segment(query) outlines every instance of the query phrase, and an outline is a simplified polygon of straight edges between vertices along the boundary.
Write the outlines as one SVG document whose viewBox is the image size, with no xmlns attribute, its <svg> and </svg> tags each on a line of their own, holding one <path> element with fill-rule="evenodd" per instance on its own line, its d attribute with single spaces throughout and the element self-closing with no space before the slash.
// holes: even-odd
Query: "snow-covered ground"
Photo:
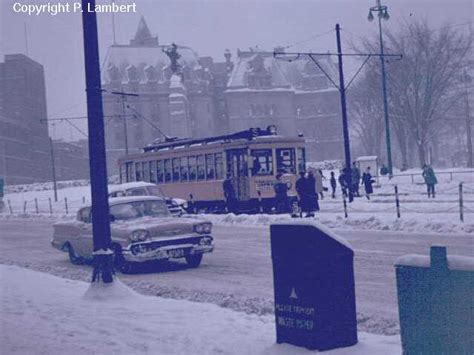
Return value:
<svg viewBox="0 0 474 355">
<path fill-rule="evenodd" d="M 85 282 L 62 279 L 54 276 L 13 266 L 0 265 L 0 309 L 2 316 L 0 320 L 0 347 L 3 354 L 138 354 L 142 353 L 165 354 L 309 354 L 308 350 L 285 344 L 275 345 L 275 325 L 273 316 L 251 315 L 219 307 L 215 305 L 145 296 L 136 293 L 119 281 L 111 285 L 91 285 Z M 401 344 L 398 336 L 384 336 L 359 333 L 359 343 L 355 346 L 324 352 L 328 354 L 401 354 Z"/>
<path fill-rule="evenodd" d="M 319 201 L 321 210 L 316 218 L 325 225 L 336 228 L 350 228 L 415 232 L 452 233 L 474 233 L 474 174 L 462 169 L 437 170 L 438 181 L 436 198 L 428 199 L 420 170 L 414 169 L 401 173 L 390 180 L 386 177 L 380 177 L 370 201 L 364 197 L 356 198 L 353 203 L 347 204 L 348 218 L 345 218 L 343 202 L 339 188 L 335 200 L 325 191 L 325 198 Z M 52 184 L 48 183 L 8 187 L 4 200 L 5 204 L 3 218 L 9 218 L 20 215 L 42 218 L 49 216 L 56 218 L 72 218 L 79 207 L 90 202 L 90 188 L 86 180 L 63 182 L 58 192 L 58 201 L 54 203 Z M 216 223 L 266 224 L 288 218 L 287 216 L 265 215 L 248 216 L 244 215 L 207 215 L 206 218 L 210 218 Z M 459 184 L 463 183 L 463 205 L 464 223 L 460 219 Z M 398 188 L 401 218 L 397 218 L 394 188 L 395 184 Z M 324 170 L 325 177 L 329 177 L 330 171 Z M 326 179 L 323 184 L 328 187 L 329 183 Z M 359 191 L 363 194 L 363 186 Z"/>
</svg>

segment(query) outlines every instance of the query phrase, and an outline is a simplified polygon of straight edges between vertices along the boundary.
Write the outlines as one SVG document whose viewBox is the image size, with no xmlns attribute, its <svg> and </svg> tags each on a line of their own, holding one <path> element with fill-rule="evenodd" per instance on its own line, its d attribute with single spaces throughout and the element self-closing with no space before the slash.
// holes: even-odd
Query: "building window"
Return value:
<svg viewBox="0 0 474 355">
<path fill-rule="evenodd" d="M 142 162 L 143 176 L 143 180 L 148 182 L 150 177 L 149 166 L 149 162 Z"/>
<path fill-rule="evenodd" d="M 273 164 L 272 149 L 260 149 L 251 151 L 252 159 L 252 176 L 258 176 L 273 175 Z"/>
</svg>

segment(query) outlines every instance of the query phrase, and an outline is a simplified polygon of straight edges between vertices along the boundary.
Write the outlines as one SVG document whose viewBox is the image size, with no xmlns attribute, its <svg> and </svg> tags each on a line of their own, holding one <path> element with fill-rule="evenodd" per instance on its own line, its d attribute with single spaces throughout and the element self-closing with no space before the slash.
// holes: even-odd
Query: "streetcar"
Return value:
<svg viewBox="0 0 474 355">
<path fill-rule="evenodd" d="M 119 159 L 120 177 L 121 182 L 145 181 L 159 185 L 166 196 L 170 196 L 187 200 L 192 211 L 213 212 L 225 211 L 226 207 L 223 185 L 225 179 L 229 178 L 235 191 L 237 212 L 271 212 L 274 206 L 275 193 L 273 186 L 279 173 L 283 180 L 289 186 L 288 195 L 291 201 L 296 200 L 295 182 L 299 172 L 305 170 L 305 141 L 301 134 L 295 138 L 278 135 L 275 126 L 270 126 L 265 129 L 255 128 L 231 134 L 197 139 L 167 139 L 163 141 L 156 141 L 144 148 L 142 153 L 125 156 Z"/>
</svg>

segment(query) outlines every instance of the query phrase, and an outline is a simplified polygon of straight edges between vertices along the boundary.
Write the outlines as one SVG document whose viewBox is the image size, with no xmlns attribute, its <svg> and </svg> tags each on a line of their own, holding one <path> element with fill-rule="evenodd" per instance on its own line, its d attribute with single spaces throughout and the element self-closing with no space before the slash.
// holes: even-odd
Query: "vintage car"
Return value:
<svg viewBox="0 0 474 355">
<path fill-rule="evenodd" d="M 188 267 L 199 267 L 204 253 L 212 252 L 214 248 L 214 241 L 211 235 L 212 223 L 204 221 L 197 221 L 193 219 L 172 217 L 163 198 L 148 196 L 128 196 L 109 199 L 112 246 L 116 268 L 125 272 L 129 270 L 133 264 L 149 261 L 185 258 Z M 92 259 L 93 247 L 91 207 L 87 205 L 78 211 L 76 220 L 55 223 L 53 237 L 51 241 L 52 246 L 69 254 L 70 261 L 74 264 L 80 264 Z"/>
<path fill-rule="evenodd" d="M 168 208 L 173 216 L 179 216 L 183 215 L 186 211 L 187 205 L 187 201 L 182 199 L 176 198 L 167 197 L 158 185 L 152 183 L 141 181 L 136 182 L 125 183 L 114 185 L 109 185 L 108 190 L 109 197 L 138 196 L 143 196 L 147 195 L 152 196 L 156 196 L 164 198 L 168 207 Z"/>
</svg>

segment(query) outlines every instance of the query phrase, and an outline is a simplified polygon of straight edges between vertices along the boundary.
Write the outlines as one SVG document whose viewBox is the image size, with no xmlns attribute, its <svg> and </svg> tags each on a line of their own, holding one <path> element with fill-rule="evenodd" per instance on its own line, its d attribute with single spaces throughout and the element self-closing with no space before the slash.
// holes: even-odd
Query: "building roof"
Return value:
<svg viewBox="0 0 474 355">
<path fill-rule="evenodd" d="M 334 91 L 338 89 L 332 87 L 324 74 L 309 58 L 289 61 L 282 58 L 275 58 L 274 53 L 261 51 L 257 49 L 251 49 L 248 51 L 238 51 L 237 55 L 237 59 L 229 79 L 227 92 L 237 91 L 242 92 L 246 89 L 267 91 L 266 90 L 280 91 L 284 89 L 301 92 Z M 319 58 L 318 62 L 328 74 L 337 80 L 337 73 L 335 64 L 331 61 L 329 56 Z"/>
</svg>

